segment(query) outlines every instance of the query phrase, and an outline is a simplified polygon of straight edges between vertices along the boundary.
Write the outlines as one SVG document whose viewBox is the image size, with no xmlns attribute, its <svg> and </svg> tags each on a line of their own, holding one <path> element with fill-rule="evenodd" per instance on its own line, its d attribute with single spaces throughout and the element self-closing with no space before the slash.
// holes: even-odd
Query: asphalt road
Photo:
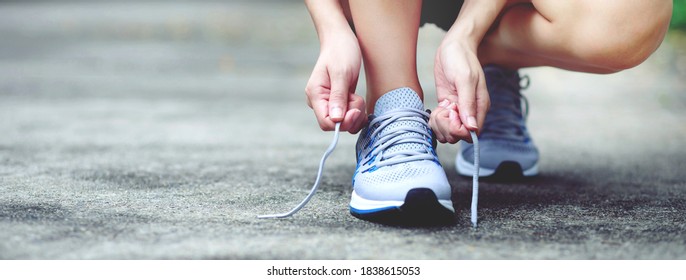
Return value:
<svg viewBox="0 0 686 280">
<path fill-rule="evenodd" d="M 526 70 L 532 84 L 524 93 L 530 100 L 529 126 L 542 154 L 540 177 L 517 183 L 482 182 L 479 229 L 469 227 L 470 179 L 459 177 L 453 169 L 457 146 L 441 145 L 438 153 L 454 188 L 458 225 L 434 228 L 389 227 L 355 219 L 347 211 L 354 167 L 354 136 L 345 134 L 328 162 L 320 191 L 306 208 L 288 220 L 257 220 L 255 215 L 288 210 L 309 192 L 321 156 L 333 134 L 320 132 L 302 92 L 318 53 L 317 38 L 306 11 L 300 2 L 192 2 L 112 3 L 103 1 L 70 3 L 50 2 L 0 2 L 0 259 L 686 259 L 686 82 L 686 35 L 673 33 L 653 57 L 639 67 L 614 75 L 589 75 L 546 68 Z M 430 25 L 420 33 L 419 66 L 429 109 L 435 105 L 431 60 L 442 34 Z"/>
</svg>

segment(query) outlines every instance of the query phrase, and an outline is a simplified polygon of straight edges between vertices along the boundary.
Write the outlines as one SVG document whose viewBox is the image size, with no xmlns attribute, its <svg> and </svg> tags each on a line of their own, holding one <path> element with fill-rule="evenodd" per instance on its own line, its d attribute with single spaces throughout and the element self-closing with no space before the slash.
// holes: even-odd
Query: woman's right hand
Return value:
<svg viewBox="0 0 686 280">
<path fill-rule="evenodd" d="M 339 33 L 322 40 L 320 54 L 306 87 L 307 102 L 314 112 L 321 129 L 327 131 L 333 130 L 336 122 L 341 122 L 341 130 L 355 134 L 366 124 L 367 118 L 364 100 L 361 96 L 356 95 L 355 91 L 361 66 L 361 51 L 356 37 L 350 29 L 349 32 Z"/>
</svg>

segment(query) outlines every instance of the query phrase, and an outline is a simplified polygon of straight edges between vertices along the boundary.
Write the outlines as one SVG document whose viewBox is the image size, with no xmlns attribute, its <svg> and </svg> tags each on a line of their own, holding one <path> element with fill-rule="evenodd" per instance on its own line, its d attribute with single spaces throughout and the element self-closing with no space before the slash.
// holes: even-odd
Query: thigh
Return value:
<svg viewBox="0 0 686 280">
<path fill-rule="evenodd" d="M 667 30 L 671 16 L 672 3 L 668 0 L 643 1 L 637 0 L 558 0 L 552 1 L 534 0 L 529 3 L 516 5 L 505 10 L 498 25 L 482 43 L 479 54 L 493 63 L 505 64 L 511 67 L 552 66 L 577 71 L 603 73 L 609 73 L 633 67 L 639 64 L 655 51 L 662 41 Z"/>
<path fill-rule="evenodd" d="M 667 30 L 672 12 L 672 0 L 654 0 L 650 1 L 638 0 L 558 0 L 554 1 L 538 0 L 532 0 L 533 5 L 540 14 L 557 25 L 555 31 L 562 36 L 568 36 L 567 40 L 562 40 L 571 48 L 570 53 L 577 54 L 601 61 L 605 58 L 610 58 L 609 64 L 615 64 L 616 68 L 623 69 L 635 66 L 644 60 L 655 51 L 662 41 Z"/>
</svg>

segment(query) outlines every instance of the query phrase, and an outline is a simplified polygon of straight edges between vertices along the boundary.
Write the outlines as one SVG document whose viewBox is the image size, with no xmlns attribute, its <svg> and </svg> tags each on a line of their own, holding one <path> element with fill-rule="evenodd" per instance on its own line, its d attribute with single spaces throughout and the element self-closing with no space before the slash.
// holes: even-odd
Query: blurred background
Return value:
<svg viewBox="0 0 686 280">
<path fill-rule="evenodd" d="M 301 1 L 55 1 L 0 1 L 0 101 L 6 105 L 12 101 L 31 99 L 37 110 L 48 99 L 45 105 L 54 109 L 55 102 L 67 102 L 73 98 L 85 98 L 98 104 L 89 104 L 91 115 L 118 114 L 118 110 L 131 110 L 135 119 L 126 119 L 125 114 L 120 114 L 119 121 L 144 121 L 153 116 L 138 106 L 154 106 L 167 113 L 181 114 L 183 103 L 165 102 L 172 100 L 197 100 L 198 95 L 216 101 L 203 105 L 213 107 L 177 116 L 191 121 L 215 110 L 235 109 L 244 113 L 245 107 L 239 105 L 241 100 L 261 98 L 246 92 L 268 92 L 289 89 L 264 101 L 279 102 L 278 96 L 304 98 L 302 91 L 318 53 L 318 42 L 308 14 Z M 661 49 L 649 63 L 675 77 L 686 77 L 686 0 L 675 0 L 672 28 Z M 429 95 L 433 96 L 433 55 L 443 33 L 432 25 L 422 28 L 418 55 L 420 78 Z M 171 137 L 161 132 L 156 135 L 129 134 L 132 142 L 151 141 L 156 137 Z M 113 100 L 126 103 L 126 96 L 140 99 L 128 108 L 113 107 Z M 31 131 L 12 131 L 16 126 L 5 134 L 23 138 L 31 135 Z M 196 124 L 199 130 L 189 134 L 173 136 L 182 138 L 204 133 L 201 128 L 209 129 L 206 125 Z M 5 110 L 2 116 L 5 124 L 18 116 Z M 32 127 L 51 120 L 32 120 L 26 127 Z M 94 116 L 73 116 L 83 123 Z M 250 108 L 250 113 L 275 113 L 259 111 L 265 108 Z M 363 74 L 357 92 L 364 92 Z M 428 108 L 433 106 L 434 98 L 427 98 Z M 98 137 L 91 141 L 107 141 Z M 309 110 L 301 106 L 295 110 Z M 245 124 L 254 124 L 247 118 Z M 313 120 L 305 124 L 313 125 Z"/>
<path fill-rule="evenodd" d="M 674 4 L 673 8 L 674 7 L 672 20 L 671 25 L 674 29 L 680 29 L 682 30 L 686 28 L 686 1 L 682 0 L 674 0 L 673 2 Z"/>
</svg>

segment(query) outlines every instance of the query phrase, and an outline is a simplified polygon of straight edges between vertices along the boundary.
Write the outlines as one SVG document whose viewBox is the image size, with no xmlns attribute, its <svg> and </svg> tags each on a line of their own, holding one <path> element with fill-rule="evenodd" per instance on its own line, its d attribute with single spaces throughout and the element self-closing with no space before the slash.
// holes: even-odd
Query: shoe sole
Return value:
<svg viewBox="0 0 686 280">
<path fill-rule="evenodd" d="M 350 208 L 350 213 L 354 216 L 360 219 L 382 224 L 390 225 L 409 226 L 434 226 L 455 224 L 455 215 L 451 200 L 439 200 L 433 191 L 427 188 L 416 188 L 408 191 L 404 201 L 371 201 L 360 197 L 353 191 Z M 369 207 L 360 207 L 359 205 L 371 206 Z M 352 205 L 358 205 L 357 208 Z"/>
<path fill-rule="evenodd" d="M 527 169 L 523 170 L 520 164 L 514 161 L 502 161 L 496 169 L 492 169 L 481 167 L 479 169 L 479 178 L 499 177 L 504 179 L 513 178 L 520 178 L 537 176 L 539 172 L 538 167 L 538 163 Z M 474 171 L 474 165 L 471 163 L 466 161 L 461 154 L 458 157 L 456 165 L 456 169 L 459 175 L 471 177 Z"/>
</svg>

